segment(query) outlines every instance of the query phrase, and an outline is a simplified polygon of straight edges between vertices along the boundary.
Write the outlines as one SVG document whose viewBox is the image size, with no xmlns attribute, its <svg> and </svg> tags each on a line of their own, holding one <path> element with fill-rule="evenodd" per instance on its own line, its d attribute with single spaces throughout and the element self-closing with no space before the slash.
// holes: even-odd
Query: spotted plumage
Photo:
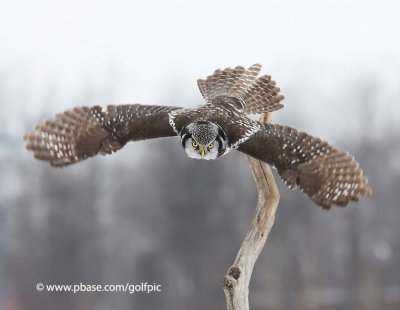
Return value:
<svg viewBox="0 0 400 310">
<path fill-rule="evenodd" d="M 262 67 L 258 63 L 247 69 L 240 66 L 216 71 L 204 80 L 198 79 L 198 87 L 207 103 L 194 109 L 174 107 L 135 105 L 111 105 L 104 109 L 98 106 L 76 108 L 58 115 L 53 119 L 35 127 L 35 131 L 25 135 L 28 149 L 33 151 L 35 158 L 47 161 L 53 166 L 66 166 L 96 155 L 110 154 L 122 148 L 127 142 L 161 137 L 178 136 L 187 155 L 192 158 L 203 159 L 216 159 L 234 149 L 272 165 L 276 168 L 284 183 L 291 188 L 298 188 L 310 197 L 317 204 L 328 210 L 333 203 L 343 207 L 351 201 L 358 201 L 361 196 L 371 195 L 371 190 L 358 164 L 348 153 L 337 150 L 325 142 L 290 127 L 254 121 L 247 115 L 271 112 L 282 108 L 284 96 L 280 94 L 280 90 L 267 74 L 256 78 Z"/>
</svg>

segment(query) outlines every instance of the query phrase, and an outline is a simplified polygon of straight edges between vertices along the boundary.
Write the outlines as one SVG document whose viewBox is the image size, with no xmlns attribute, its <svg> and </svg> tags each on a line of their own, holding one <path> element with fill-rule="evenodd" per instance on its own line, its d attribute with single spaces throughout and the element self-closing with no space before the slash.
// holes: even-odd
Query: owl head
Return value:
<svg viewBox="0 0 400 310">
<path fill-rule="evenodd" d="M 210 160 L 215 159 L 224 154 L 227 149 L 227 140 L 224 131 L 215 123 L 205 120 L 201 120 L 188 124 L 180 133 L 182 145 L 186 153 L 190 158 Z"/>
</svg>

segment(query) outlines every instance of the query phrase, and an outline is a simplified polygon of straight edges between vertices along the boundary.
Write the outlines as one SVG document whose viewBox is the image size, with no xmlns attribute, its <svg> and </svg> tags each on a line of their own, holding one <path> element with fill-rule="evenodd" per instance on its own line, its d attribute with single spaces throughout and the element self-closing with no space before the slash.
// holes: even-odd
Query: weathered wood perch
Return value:
<svg viewBox="0 0 400 310">
<path fill-rule="evenodd" d="M 249 305 L 248 299 L 249 291 L 249 284 L 255 263 L 266 241 L 273 224 L 280 196 L 280 195 L 270 168 L 267 164 L 250 157 L 248 157 L 249 164 L 258 190 L 258 201 L 251 225 L 239 250 L 233 264 L 228 270 L 223 280 L 223 287 L 226 298 L 227 306 L 227 310 L 249 310 Z M 260 121 L 270 122 L 271 115 L 268 113 L 263 116 Z"/>
</svg>

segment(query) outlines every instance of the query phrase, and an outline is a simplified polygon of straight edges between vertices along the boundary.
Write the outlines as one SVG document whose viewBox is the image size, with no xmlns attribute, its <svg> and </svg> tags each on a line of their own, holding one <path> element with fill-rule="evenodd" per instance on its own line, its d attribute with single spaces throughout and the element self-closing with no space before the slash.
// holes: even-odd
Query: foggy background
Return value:
<svg viewBox="0 0 400 310">
<path fill-rule="evenodd" d="M 321 210 L 299 192 L 289 190 L 276 178 L 281 194 L 276 220 L 266 245 L 256 265 L 250 288 L 250 308 L 256 309 L 400 309 L 400 144 L 400 26 L 398 1 L 104 1 L 2 1 L 0 5 L 0 308 L 5 310 L 38 309 L 225 309 L 225 298 L 221 287 L 222 276 L 231 264 L 247 230 L 257 201 L 257 195 L 245 156 L 236 151 L 212 163 L 187 158 L 177 138 L 170 138 L 129 144 L 113 156 L 95 158 L 66 169 L 56 169 L 36 160 L 24 148 L 22 136 L 36 124 L 74 106 L 134 103 L 191 107 L 204 103 L 195 81 L 212 73 L 215 69 L 243 65 L 247 67 L 256 62 L 263 64 L 262 74 L 270 73 L 286 97 L 286 108 L 273 114 L 273 121 L 292 126 L 321 137 L 341 149 L 346 149 L 356 156 L 373 189 L 372 197 L 343 209 Z M 162 293 L 64 293 L 36 292 L 37 282 L 48 284 L 116 284 L 148 282 L 162 284 Z"/>
</svg>

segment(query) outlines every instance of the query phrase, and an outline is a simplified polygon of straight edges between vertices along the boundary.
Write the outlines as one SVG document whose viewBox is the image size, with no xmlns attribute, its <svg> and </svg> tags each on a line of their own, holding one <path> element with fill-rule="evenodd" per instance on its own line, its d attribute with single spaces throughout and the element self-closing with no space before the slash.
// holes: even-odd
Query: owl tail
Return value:
<svg viewBox="0 0 400 310">
<path fill-rule="evenodd" d="M 199 79 L 198 84 L 200 90 L 205 100 L 210 103 L 217 104 L 223 104 L 227 102 L 227 98 L 232 98 L 235 106 L 247 114 L 259 114 L 274 111 L 283 108 L 284 104 L 280 103 L 284 98 L 284 95 L 279 94 L 280 90 L 276 85 L 275 81 L 272 81 L 270 76 L 266 75 L 256 78 L 261 69 L 261 64 L 254 64 L 246 70 L 240 66 L 233 69 L 229 68 L 222 70 L 217 70 L 205 80 Z"/>
<path fill-rule="evenodd" d="M 102 126 L 104 119 L 100 106 L 90 108 L 86 107 L 78 108 L 60 114 L 53 120 L 48 120 L 36 127 L 34 132 L 26 134 L 24 138 L 27 142 L 26 149 L 34 151 L 34 157 L 40 160 L 48 161 L 53 166 L 66 166 L 83 160 L 99 153 L 105 140 L 110 135 Z"/>
</svg>

